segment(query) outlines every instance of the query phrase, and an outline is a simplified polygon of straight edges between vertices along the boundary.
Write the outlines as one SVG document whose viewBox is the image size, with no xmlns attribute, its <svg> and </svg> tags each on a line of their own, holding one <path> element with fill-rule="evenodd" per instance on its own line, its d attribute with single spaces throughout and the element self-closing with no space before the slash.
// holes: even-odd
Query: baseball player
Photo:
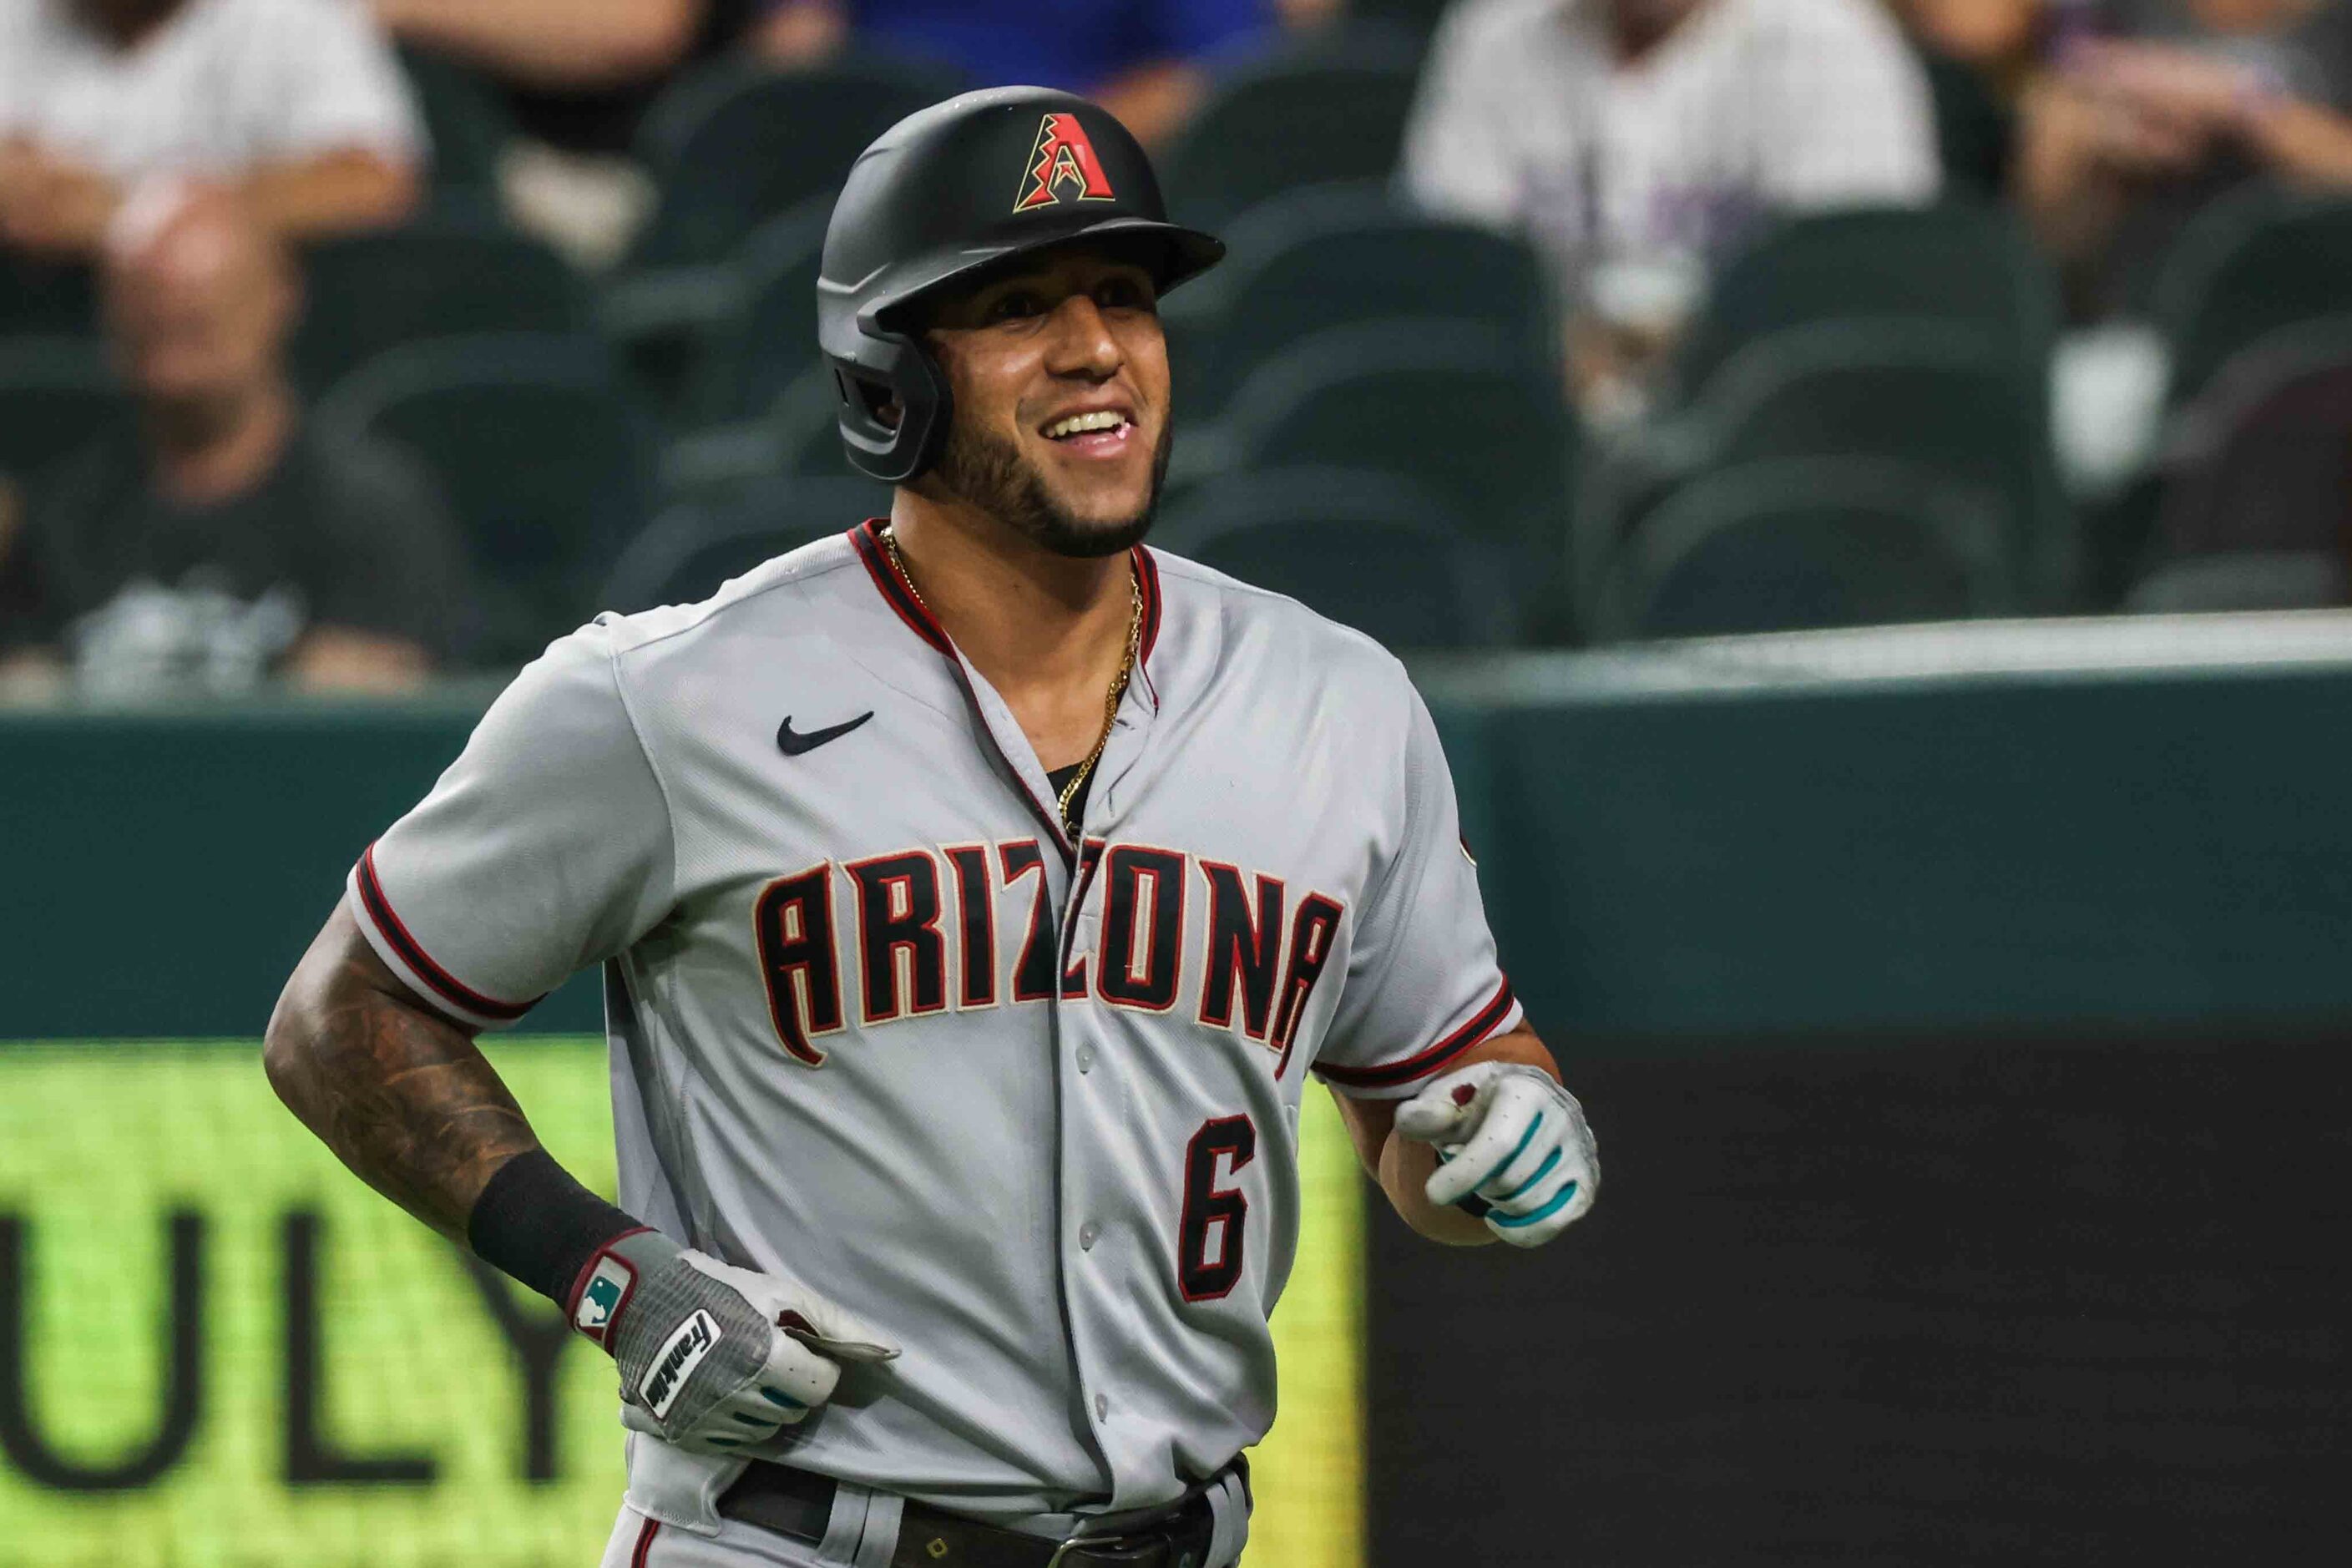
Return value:
<svg viewBox="0 0 2352 1568">
<path fill-rule="evenodd" d="M 1016 88 L 961 96 L 901 121 L 855 165 L 825 238 L 818 312 L 851 461 L 896 486 L 891 514 L 763 564 L 700 604 L 598 619 L 552 645 L 500 698 L 429 795 L 369 847 L 271 1020 L 266 1058 L 278 1091 L 359 1175 L 562 1310 L 617 1365 L 630 1480 L 606 1565 L 1220 1568 L 1239 1559 L 1248 1522 L 1244 1450 L 1269 1428 L 1276 1393 L 1268 1321 L 1295 1256 L 1298 1109 L 1310 1076 L 1336 1089 L 1364 1162 L 1406 1221 L 1439 1241 L 1540 1244 L 1588 1210 L 1598 1177 L 1593 1138 L 1500 973 L 1432 720 L 1393 657 L 1293 603 L 1144 546 L 1173 416 L 1157 298 L 1217 261 L 1219 241 L 1168 222 L 1143 153 L 1115 119 L 1069 94 Z M 587 1191 L 546 1152 L 472 1042 L 588 964 L 603 971 L 620 1175 L 617 1206 Z"/>
</svg>

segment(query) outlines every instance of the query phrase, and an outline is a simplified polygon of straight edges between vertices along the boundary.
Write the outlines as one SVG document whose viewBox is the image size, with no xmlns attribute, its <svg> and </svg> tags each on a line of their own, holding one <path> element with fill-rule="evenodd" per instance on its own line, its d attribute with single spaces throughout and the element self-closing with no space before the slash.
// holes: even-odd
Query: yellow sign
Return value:
<svg viewBox="0 0 2352 1568">
<path fill-rule="evenodd" d="M 350 1176 L 275 1101 L 252 1046 L 126 1044 L 0 1046 L 0 1568 L 586 1568 L 600 1559 L 622 1492 L 620 1431 L 611 1363 L 563 1328 L 549 1304 L 478 1267 Z M 1296 1568 L 1354 1568 L 1360 1561 L 1359 1173 L 1326 1097 L 1310 1095 L 1302 1182 L 1307 1214 L 1298 1262 L 1276 1323 L 1283 1372 L 1282 1420 L 1253 1459 L 1258 1507 L 1249 1560 Z M 552 1152 L 589 1184 L 611 1191 L 612 1156 L 603 1043 L 569 1039 L 502 1042 L 492 1057 Z"/>
</svg>

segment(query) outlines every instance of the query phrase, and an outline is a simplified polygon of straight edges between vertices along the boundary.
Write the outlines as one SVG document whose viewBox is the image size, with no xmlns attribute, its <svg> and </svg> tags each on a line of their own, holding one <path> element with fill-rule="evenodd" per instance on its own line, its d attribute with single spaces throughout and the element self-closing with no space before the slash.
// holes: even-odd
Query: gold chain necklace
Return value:
<svg viewBox="0 0 2352 1568">
<path fill-rule="evenodd" d="M 1107 695 L 1103 722 L 1089 752 L 1067 784 L 1060 792 L 1056 806 L 1066 831 L 1074 840 L 1079 836 L 1079 825 L 1071 816 L 1072 804 L 1091 775 L 1108 742 L 1120 704 L 1139 658 L 1142 612 L 1140 587 L 1130 559 L 1130 616 L 1124 658 Z M 921 608 L 937 621 L 906 566 L 892 528 L 885 527 L 880 532 L 895 569 Z"/>
</svg>

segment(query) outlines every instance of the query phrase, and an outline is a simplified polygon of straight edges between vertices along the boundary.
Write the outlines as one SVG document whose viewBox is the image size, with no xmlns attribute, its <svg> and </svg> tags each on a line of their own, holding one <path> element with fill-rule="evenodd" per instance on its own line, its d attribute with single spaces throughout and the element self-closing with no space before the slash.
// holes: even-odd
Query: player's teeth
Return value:
<svg viewBox="0 0 2352 1568">
<path fill-rule="evenodd" d="M 1049 427 L 1046 433 L 1049 438 L 1061 438 L 1071 434 L 1112 429 L 1126 423 L 1125 417 L 1114 411 L 1103 411 L 1067 417 Z"/>
</svg>

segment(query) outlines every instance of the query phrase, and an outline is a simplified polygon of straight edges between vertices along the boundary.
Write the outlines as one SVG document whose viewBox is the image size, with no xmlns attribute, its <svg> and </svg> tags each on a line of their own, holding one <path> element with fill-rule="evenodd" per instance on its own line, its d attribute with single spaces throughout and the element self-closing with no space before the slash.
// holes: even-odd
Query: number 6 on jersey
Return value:
<svg viewBox="0 0 2352 1568">
<path fill-rule="evenodd" d="M 1255 1129 L 1247 1115 L 1206 1121 L 1191 1141 L 1186 1154 L 1183 1209 L 1178 1241 L 1179 1283 L 1186 1301 L 1203 1302 L 1223 1299 L 1238 1282 L 1244 1268 L 1247 1197 L 1237 1187 L 1227 1185 L 1255 1154 Z"/>
</svg>

